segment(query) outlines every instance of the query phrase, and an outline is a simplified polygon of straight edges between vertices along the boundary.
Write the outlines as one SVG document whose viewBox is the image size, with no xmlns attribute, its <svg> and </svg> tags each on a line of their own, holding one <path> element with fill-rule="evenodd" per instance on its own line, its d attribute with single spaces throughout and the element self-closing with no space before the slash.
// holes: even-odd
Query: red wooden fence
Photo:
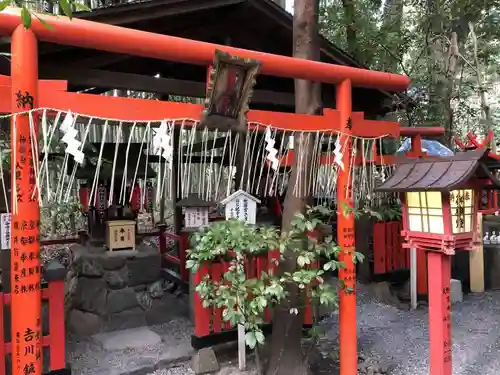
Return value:
<svg viewBox="0 0 500 375">
<path fill-rule="evenodd" d="M 403 240 L 401 236 L 402 225 L 402 221 L 392 221 L 388 222 L 377 222 L 373 224 L 373 233 L 374 275 L 383 274 L 410 268 L 410 252 L 402 248 L 402 242 Z"/>
<path fill-rule="evenodd" d="M 50 281 L 47 288 L 42 289 L 42 300 L 48 300 L 49 316 L 49 335 L 43 336 L 42 341 L 43 348 L 49 348 L 50 352 L 50 356 L 49 367 L 50 371 L 61 370 L 66 369 L 65 348 L 65 331 L 64 308 L 64 280 Z M 5 330 L 11 327 L 5 327 L 4 314 L 4 306 L 9 306 L 11 301 L 11 294 L 0 292 L 0 375 L 5 375 L 7 370 L 5 361 L 6 355 L 12 352 L 12 346 L 11 342 L 5 342 Z"/>
<path fill-rule="evenodd" d="M 194 320 L 194 336 L 199 338 L 208 336 L 214 334 L 218 334 L 231 329 L 231 326 L 223 321 L 222 316 L 222 308 L 203 307 L 201 298 L 198 293 L 194 293 L 193 298 Z M 276 266 L 273 260 L 279 257 L 279 252 L 270 252 L 265 255 L 253 257 L 251 261 L 245 261 L 245 271 L 248 278 L 254 277 L 259 279 L 263 271 L 267 272 L 276 270 Z M 230 262 L 218 261 L 220 262 L 206 262 L 194 275 L 193 281 L 196 286 L 208 275 L 210 279 L 216 282 L 221 280 L 224 274 L 229 269 Z M 312 325 L 312 310 L 308 304 L 305 309 L 304 322 L 305 325 Z M 265 319 L 266 323 L 270 323 L 272 318 L 270 310 L 265 309 Z"/>
</svg>

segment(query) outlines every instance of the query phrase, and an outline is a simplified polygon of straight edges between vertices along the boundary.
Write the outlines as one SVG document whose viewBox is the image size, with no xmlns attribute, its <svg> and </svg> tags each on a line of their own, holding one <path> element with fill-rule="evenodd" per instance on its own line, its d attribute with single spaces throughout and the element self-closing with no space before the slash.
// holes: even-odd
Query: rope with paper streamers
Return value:
<svg viewBox="0 0 500 375">
<path fill-rule="evenodd" d="M 356 201 L 374 198 L 373 190 L 376 185 L 375 171 L 384 178 L 390 173 L 390 167 L 383 165 L 377 168 L 369 167 L 372 151 L 386 135 L 374 138 L 362 138 L 326 129 L 322 131 L 292 131 L 264 124 L 250 122 L 246 133 L 210 131 L 194 119 L 160 119 L 141 121 L 100 118 L 49 108 L 40 108 L 15 114 L 0 116 L 0 118 L 12 118 L 15 125 L 17 115 L 29 115 L 32 140 L 35 134 L 35 121 L 40 121 L 41 136 L 38 142 L 30 141 L 33 155 L 42 155 L 34 161 L 36 188 L 32 198 L 38 198 L 41 206 L 54 202 L 67 202 L 77 190 L 77 184 L 87 180 L 90 186 L 89 203 L 95 207 L 103 181 L 109 181 L 108 207 L 114 204 L 126 205 L 132 201 L 134 185 L 141 186 L 141 208 L 145 199 L 146 181 L 153 181 L 156 205 L 163 199 L 184 198 L 193 194 L 204 200 L 218 202 L 233 192 L 236 186 L 251 194 L 261 197 L 283 195 L 289 183 L 294 183 L 293 194 L 303 197 L 312 195 L 322 202 L 331 202 L 336 195 L 336 183 L 339 169 L 344 170 L 343 156 L 348 146 L 353 148 L 348 174 L 350 181 L 360 181 L 354 187 Z M 354 160 L 361 151 L 362 166 L 354 166 Z M 8 190 L 1 174 L 4 193 Z M 177 128 L 178 139 L 174 139 L 174 128 Z M 283 167 L 293 163 L 297 168 Z M 305 158 L 306 149 L 312 157 Z M 55 162 L 58 168 L 48 168 Z M 342 145 L 340 138 L 347 140 Z M 242 166 L 238 172 L 236 165 Z"/>
</svg>

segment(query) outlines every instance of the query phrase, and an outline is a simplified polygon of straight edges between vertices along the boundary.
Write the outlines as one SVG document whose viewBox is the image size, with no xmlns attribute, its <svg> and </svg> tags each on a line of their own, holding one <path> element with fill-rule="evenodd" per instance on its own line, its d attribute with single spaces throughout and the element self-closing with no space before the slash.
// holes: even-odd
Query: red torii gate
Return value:
<svg viewBox="0 0 500 375">
<path fill-rule="evenodd" d="M 247 121 L 267 124 L 291 131 L 301 130 L 333 132 L 341 131 L 340 141 L 344 146 L 343 162 L 348 172 L 351 160 L 352 144 L 350 135 L 361 137 L 376 137 L 384 135 L 398 136 L 403 135 L 397 123 L 374 122 L 373 126 L 364 126 L 363 116 L 352 112 L 352 86 L 399 91 L 406 89 L 410 80 L 404 76 L 263 53 L 135 30 L 77 19 L 70 20 L 65 17 L 40 16 L 52 25 L 51 30 L 34 18 L 30 31 L 23 28 L 19 9 L 9 8 L 0 14 L 0 36 L 11 36 L 11 77 L 0 77 L 0 99 L 0 112 L 19 113 L 35 108 L 49 108 L 71 111 L 93 117 L 111 118 L 126 121 L 147 121 L 152 119 L 181 118 L 201 119 L 203 105 L 70 93 L 65 91 L 64 81 L 38 81 L 38 40 L 79 47 L 206 66 L 210 65 L 217 49 L 239 57 L 259 60 L 262 64 L 261 74 L 310 80 L 337 85 L 336 110 L 326 109 L 323 116 L 250 110 Z M 38 256 L 40 248 L 38 224 L 27 229 L 21 224 L 30 220 L 38 223 L 40 210 L 37 200 L 17 198 L 27 196 L 36 189 L 33 179 L 33 156 L 30 148 L 21 143 L 31 139 L 28 115 L 19 115 L 15 121 L 16 129 L 10 133 L 13 156 L 21 162 L 12 168 L 12 180 L 18 185 L 12 191 L 12 202 L 17 202 L 17 210 L 12 217 L 12 238 L 30 235 L 35 239 L 32 243 L 15 245 L 12 250 L 11 266 L 14 271 L 21 263 L 21 252 L 32 252 Z M 13 374 L 17 374 L 27 366 L 33 375 L 41 375 L 41 342 L 37 338 L 28 344 L 34 345 L 34 351 L 25 351 L 27 344 L 21 339 L 27 330 L 39 331 L 41 302 L 39 288 L 23 294 L 12 294 L 12 337 L 17 338 L 13 350 Z M 356 294 L 340 291 L 340 359 L 342 375 L 357 375 Z M 348 288 L 355 288 L 355 271 L 351 255 L 354 250 L 354 218 L 352 214 L 348 216 L 340 216 L 338 222 L 339 244 L 345 251 L 341 257 L 347 267 L 339 273 Z M 40 283 L 40 275 L 36 274 L 25 279 L 20 279 L 12 271 L 12 288 L 26 283 L 35 284 Z M 350 191 L 348 173 L 340 172 L 337 185 L 339 192 Z M 33 106 L 26 103 L 19 105 L 17 95 L 28 92 L 33 99 Z M 341 193 L 337 196 L 339 204 L 353 205 L 352 196 Z M 435 134 L 433 129 L 426 128 L 414 134 Z M 30 267 L 39 266 L 39 256 L 31 261 Z M 352 117 L 352 126 L 346 126 Z"/>
</svg>

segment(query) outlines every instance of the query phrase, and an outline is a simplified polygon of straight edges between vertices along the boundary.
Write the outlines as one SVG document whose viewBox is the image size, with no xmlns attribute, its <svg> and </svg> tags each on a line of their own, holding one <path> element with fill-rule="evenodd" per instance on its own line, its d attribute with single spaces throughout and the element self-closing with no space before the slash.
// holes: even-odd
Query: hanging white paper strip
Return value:
<svg viewBox="0 0 500 375">
<path fill-rule="evenodd" d="M 343 158 L 343 154 L 341 149 L 340 138 L 338 135 L 335 142 L 334 157 L 334 163 L 336 163 L 344 172 L 344 164 L 342 158 Z"/>
<path fill-rule="evenodd" d="M 61 124 L 60 129 L 64 134 L 61 140 L 64 143 L 66 143 L 66 148 L 65 152 L 70 155 L 72 155 L 76 163 L 82 164 L 84 159 L 84 155 L 80 148 L 82 144 L 76 138 L 78 134 L 78 130 L 74 128 L 75 120 L 74 116 L 72 114 L 69 110 Z"/>
<path fill-rule="evenodd" d="M 271 168 L 276 171 L 278 170 L 279 166 L 279 161 L 277 157 L 278 151 L 274 146 L 275 145 L 275 141 L 272 136 L 270 128 L 266 128 L 265 134 L 265 138 L 266 146 L 265 148 L 268 153 L 267 157 L 266 158 L 271 164 Z"/>
</svg>

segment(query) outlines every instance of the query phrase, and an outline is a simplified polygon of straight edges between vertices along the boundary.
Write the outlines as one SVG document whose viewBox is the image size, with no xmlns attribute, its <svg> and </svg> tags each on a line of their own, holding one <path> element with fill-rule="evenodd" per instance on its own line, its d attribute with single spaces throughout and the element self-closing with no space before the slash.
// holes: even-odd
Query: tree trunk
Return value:
<svg viewBox="0 0 500 375">
<path fill-rule="evenodd" d="M 356 59 L 360 60 L 360 56 L 358 43 L 357 38 L 356 12 L 353 0 L 342 0 L 342 4 L 344 13 L 346 28 L 346 39 L 348 52 Z"/>
<path fill-rule="evenodd" d="M 303 375 L 309 372 L 308 364 L 304 359 L 301 343 L 303 318 L 304 293 L 293 285 L 289 290 L 289 299 L 276 309 L 273 322 L 273 331 L 271 345 L 271 355 L 266 375 Z M 310 173 L 314 173 L 312 160 L 314 143 L 312 135 L 302 134 L 295 142 L 297 150 L 296 155 L 304 155 L 299 164 L 299 158 L 295 158 L 291 178 L 288 185 L 284 206 L 282 229 L 286 233 L 290 228 L 290 223 L 294 215 L 299 212 L 303 212 L 309 200 L 311 188 L 308 184 Z M 319 60 L 318 34 L 318 0 L 295 0 L 294 7 L 294 57 L 313 60 Z M 321 87 L 319 83 L 300 80 L 295 80 L 295 101 L 297 113 L 316 114 L 321 113 Z M 285 254 L 285 260 L 281 267 L 280 272 L 293 271 L 296 267 L 296 256 L 292 254 Z M 299 315 L 293 315 L 289 313 L 289 308 L 299 307 Z M 295 186 L 299 186 L 300 190 L 294 190 Z"/>
<path fill-rule="evenodd" d="M 458 62 L 458 55 L 459 57 L 457 34 L 453 31 L 450 40 L 450 44 L 446 58 L 445 67 L 446 86 L 444 92 L 444 125 L 446 130 L 445 139 L 447 145 L 451 145 L 454 132 L 454 127 L 455 113 L 452 104 L 456 90 L 456 78 Z"/>
<path fill-rule="evenodd" d="M 386 47 L 391 51 L 381 51 L 381 70 L 394 73 L 397 73 L 403 60 L 403 52 L 401 48 L 401 31 L 403 12 L 403 0 L 386 0 L 383 9 L 383 22 L 381 28 L 381 32 L 384 37 Z"/>
</svg>

